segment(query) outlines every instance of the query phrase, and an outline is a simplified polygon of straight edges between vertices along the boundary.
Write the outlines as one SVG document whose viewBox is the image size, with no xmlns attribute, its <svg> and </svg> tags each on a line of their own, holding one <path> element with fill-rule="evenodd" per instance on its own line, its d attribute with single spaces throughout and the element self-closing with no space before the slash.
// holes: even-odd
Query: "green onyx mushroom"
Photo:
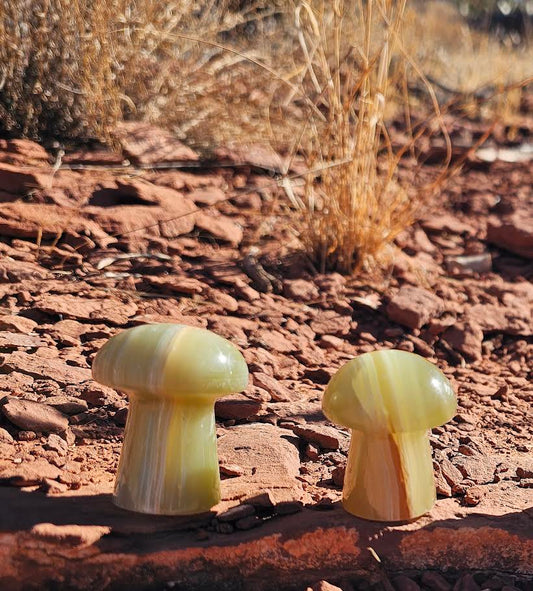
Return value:
<svg viewBox="0 0 533 591">
<path fill-rule="evenodd" d="M 140 326 L 123 331 L 108 341 L 96 355 L 92 369 L 94 379 L 103 384 L 127 392 L 130 403 L 114 494 L 114 503 L 123 508 L 144 513 L 171 515 L 184 515 L 207 511 L 220 500 L 220 484 L 214 411 L 214 399 L 245 389 L 248 379 L 248 368 L 240 352 L 228 341 L 210 331 L 177 324 L 155 324 Z"/>
<path fill-rule="evenodd" d="M 322 405 L 324 414 L 331 421 L 351 429 L 352 435 L 343 488 L 343 506 L 350 513 L 370 520 L 387 521 L 406 521 L 420 516 L 431 509 L 436 499 L 436 494 L 428 430 L 449 421 L 456 413 L 456 398 L 450 382 L 437 367 L 418 355 L 398 350 L 381 350 L 362 355 L 346 363 L 332 378 L 326 389 Z"/>
</svg>

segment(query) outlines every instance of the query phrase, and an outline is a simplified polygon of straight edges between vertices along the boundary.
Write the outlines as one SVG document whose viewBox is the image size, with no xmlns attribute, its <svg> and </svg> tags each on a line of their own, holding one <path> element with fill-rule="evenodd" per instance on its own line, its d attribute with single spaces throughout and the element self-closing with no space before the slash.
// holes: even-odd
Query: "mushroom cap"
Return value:
<svg viewBox="0 0 533 591">
<path fill-rule="evenodd" d="M 418 355 L 400 350 L 380 350 L 361 355 L 348 362 L 336 372 L 328 384 L 322 403 L 323 412 L 329 420 L 338 424 L 367 433 L 387 433 L 410 432 L 424 430 L 443 424 L 455 415 L 457 401 L 450 382 L 437 367 Z"/>
<path fill-rule="evenodd" d="M 225 339 L 210 331 L 180 324 L 149 324 L 128 329 L 111 338 L 100 350 L 93 361 L 92 372 L 94 379 L 102 384 L 128 392 L 149 397 L 158 397 L 182 399 L 192 399 L 215 398 L 245 389 L 248 381 L 248 368 L 242 355 L 236 347 Z"/>
</svg>

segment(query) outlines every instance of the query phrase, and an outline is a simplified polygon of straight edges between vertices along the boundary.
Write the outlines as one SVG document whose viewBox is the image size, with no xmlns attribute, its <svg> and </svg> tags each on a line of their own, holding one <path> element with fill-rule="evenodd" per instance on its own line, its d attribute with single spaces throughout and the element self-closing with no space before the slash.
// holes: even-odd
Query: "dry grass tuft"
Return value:
<svg viewBox="0 0 533 591">
<path fill-rule="evenodd" d="M 259 35 L 276 10 L 276 1 L 267 8 L 259 1 L 237 2 L 233 0 L 164 1 L 160 0 L 71 0 L 3 0 L 0 5 L 0 132 L 39 139 L 107 139 L 114 125 L 122 116 L 161 122 L 174 126 L 185 134 L 203 118 L 213 122 L 222 110 L 218 100 L 218 115 L 213 114 L 217 93 L 250 75 L 237 66 L 245 61 L 242 56 L 227 53 L 220 45 L 221 40 L 227 45 L 247 43 L 247 30 L 254 26 Z"/>
<path fill-rule="evenodd" d="M 416 202 L 408 198 L 394 178 L 398 160 L 390 147 L 384 120 L 386 101 L 389 93 L 390 69 L 395 47 L 398 43 L 406 1 L 369 0 L 365 3 L 321 0 L 315 3 L 301 2 L 295 9 L 297 30 L 304 58 L 304 67 L 299 75 L 300 83 L 317 108 L 312 110 L 300 135 L 299 150 L 303 152 L 308 168 L 303 199 L 292 199 L 303 215 L 301 237 L 307 250 L 321 270 L 332 269 L 348 274 L 379 256 L 383 249 L 412 219 Z"/>
</svg>

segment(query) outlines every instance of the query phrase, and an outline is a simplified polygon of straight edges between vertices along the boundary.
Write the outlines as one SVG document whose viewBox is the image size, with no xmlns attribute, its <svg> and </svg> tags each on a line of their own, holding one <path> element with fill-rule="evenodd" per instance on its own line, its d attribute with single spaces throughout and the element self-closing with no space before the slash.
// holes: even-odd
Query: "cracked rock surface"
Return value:
<svg viewBox="0 0 533 591">
<path fill-rule="evenodd" d="M 472 167 L 455 177 L 428 215 L 396 239 L 397 252 L 385 281 L 363 275 L 317 274 L 300 253 L 291 228 L 277 221 L 288 212 L 274 182 L 260 170 L 264 152 L 220 152 L 224 167 L 202 168 L 198 155 L 164 133 L 130 123 L 122 129 L 124 153 L 66 153 L 63 166 L 51 175 L 51 155 L 31 141 L 0 142 L 0 559 L 1 589 L 120 589 L 168 588 L 199 589 L 420 589 L 527 589 L 533 573 L 532 335 L 533 267 L 526 225 L 519 213 L 533 208 L 533 171 L 528 163 L 495 162 L 485 167 Z M 208 515 L 178 518 L 137 515 L 113 507 L 111 496 L 127 412 L 127 396 L 91 380 L 90 365 L 98 349 L 116 332 L 145 322 L 177 322 L 208 328 L 233 341 L 245 356 L 251 374 L 249 389 L 217 402 L 217 428 L 223 499 Z M 452 382 L 460 400 L 456 418 L 430 434 L 438 496 L 434 509 L 416 522 L 398 525 L 367 522 L 346 514 L 339 503 L 350 433 L 327 422 L 319 408 L 325 385 L 341 364 L 358 354 L 381 348 L 397 348 L 418 353 L 439 366 Z M 195 164 L 195 169 L 149 167 L 178 160 Z M 134 163 L 128 168 L 113 168 L 127 156 Z M 507 208 L 500 216 L 495 185 Z"/>
</svg>

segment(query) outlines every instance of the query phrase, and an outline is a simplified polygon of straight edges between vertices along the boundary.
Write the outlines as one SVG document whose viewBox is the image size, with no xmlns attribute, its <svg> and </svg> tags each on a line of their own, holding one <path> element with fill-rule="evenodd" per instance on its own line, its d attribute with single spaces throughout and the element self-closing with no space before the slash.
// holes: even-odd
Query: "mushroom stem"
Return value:
<svg viewBox="0 0 533 591">
<path fill-rule="evenodd" d="M 343 506 L 350 513 L 370 520 L 389 521 L 404 521 L 416 518 L 430 510 L 436 500 L 431 452 L 427 431 L 391 433 L 365 433 L 353 430 L 345 477 L 343 493 Z"/>
<path fill-rule="evenodd" d="M 216 441 L 216 432 L 213 400 L 197 401 L 186 399 L 158 398 L 136 395 L 131 395 L 125 435 L 115 487 L 114 500 L 117 505 L 126 509 L 152 514 L 183 515 L 207 511 L 220 500 L 220 482 Z"/>
</svg>

